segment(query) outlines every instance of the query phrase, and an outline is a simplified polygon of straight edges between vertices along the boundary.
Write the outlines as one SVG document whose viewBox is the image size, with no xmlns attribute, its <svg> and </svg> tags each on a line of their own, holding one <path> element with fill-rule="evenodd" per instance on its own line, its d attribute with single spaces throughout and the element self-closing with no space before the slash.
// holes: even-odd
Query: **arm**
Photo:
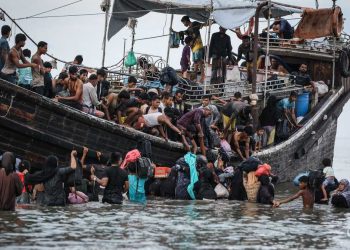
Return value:
<svg viewBox="0 0 350 250">
<path fill-rule="evenodd" d="M 81 163 L 84 167 L 85 163 L 86 157 L 88 153 L 89 149 L 88 148 L 84 146 L 83 149 L 83 154 L 81 158 Z"/>
<path fill-rule="evenodd" d="M 91 178 L 91 180 L 95 181 L 100 185 L 104 187 L 106 187 L 108 183 L 108 177 L 105 177 L 101 179 L 98 178 L 94 175 L 92 175 Z"/>
<path fill-rule="evenodd" d="M 23 185 L 22 184 L 17 174 L 16 173 L 12 173 L 14 174 L 15 182 L 15 195 L 18 196 L 22 194 Z"/>
<path fill-rule="evenodd" d="M 245 158 L 244 158 L 239 146 L 238 139 L 238 135 L 235 133 L 233 137 L 234 142 L 234 146 L 238 154 L 241 158 L 241 159 L 245 160 Z"/>
<path fill-rule="evenodd" d="M 18 68 L 25 68 L 30 67 L 34 68 L 37 67 L 37 64 L 33 63 L 25 63 L 21 64 L 19 61 L 20 58 L 19 58 L 17 54 L 12 51 L 11 51 L 9 55 L 9 58 L 8 59 L 12 61 L 16 66 Z"/>
<path fill-rule="evenodd" d="M 96 107 L 100 105 L 101 105 L 102 102 L 98 101 L 97 94 L 95 90 L 96 89 L 89 89 L 89 94 L 92 104 Z"/>
<path fill-rule="evenodd" d="M 282 204 L 287 203 L 296 199 L 301 196 L 302 196 L 303 192 L 303 190 L 300 190 L 299 192 L 292 196 L 285 199 L 281 201 L 277 202 L 276 203 L 274 206 L 277 207 L 281 205 Z"/>
<path fill-rule="evenodd" d="M 74 96 L 64 97 L 58 97 L 59 100 L 62 99 L 66 100 L 79 101 L 81 97 L 83 89 L 83 84 L 79 79 L 79 84 L 77 88 L 76 93 Z"/>
<path fill-rule="evenodd" d="M 162 126 L 157 126 L 157 128 L 162 138 L 163 137 L 167 142 L 168 140 L 168 139 L 166 135 Z"/>
<path fill-rule="evenodd" d="M 325 184 L 324 186 L 322 183 L 321 188 L 323 195 L 323 199 L 321 200 L 325 201 L 328 200 L 327 191 L 326 193 Z"/>
<path fill-rule="evenodd" d="M 37 65 L 39 65 L 39 69 L 41 74 L 44 74 L 44 68 L 42 62 L 42 61 L 39 56 L 36 56 L 36 55 L 32 57 L 32 62 L 36 64 Z M 25 56 L 21 56 L 22 62 L 25 63 L 27 62 L 25 58 L 23 57 Z"/>
</svg>

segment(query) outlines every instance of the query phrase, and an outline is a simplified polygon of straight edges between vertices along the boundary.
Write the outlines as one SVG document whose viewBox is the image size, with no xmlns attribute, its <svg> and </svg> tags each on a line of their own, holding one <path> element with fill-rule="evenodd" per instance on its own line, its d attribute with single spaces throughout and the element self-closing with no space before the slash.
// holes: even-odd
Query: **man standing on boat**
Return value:
<svg viewBox="0 0 350 250">
<path fill-rule="evenodd" d="M 25 58 L 22 52 L 22 49 L 25 45 L 26 37 L 24 34 L 20 33 L 15 36 L 15 46 L 11 48 L 11 49 L 8 55 L 4 66 L 1 71 L 1 78 L 14 84 L 16 83 L 17 79 L 16 72 L 17 68 L 24 68 L 28 67 L 37 68 L 38 66 L 37 64 L 33 63 L 29 63 Z M 20 63 L 20 59 L 22 62 L 24 63 Z"/>
<path fill-rule="evenodd" d="M 44 95 L 44 76 L 45 70 L 43 65 L 43 61 L 41 57 L 42 55 L 46 54 L 47 50 L 47 43 L 41 40 L 38 44 L 37 49 L 38 47 L 37 52 L 33 55 L 31 61 L 36 64 L 39 65 L 39 68 L 33 68 L 32 71 L 32 90 L 37 93 L 41 95 Z"/>
<path fill-rule="evenodd" d="M 244 56 L 246 61 L 246 66 L 247 70 L 248 80 L 250 82 L 252 81 L 252 77 L 253 61 L 253 54 L 252 43 L 250 37 L 247 35 L 246 35 L 242 37 L 242 44 L 238 47 L 238 51 L 237 64 L 242 58 L 242 56 Z"/>
<path fill-rule="evenodd" d="M 211 83 L 216 84 L 225 82 L 226 74 L 226 70 L 227 58 L 230 59 L 231 57 L 232 48 L 231 41 L 230 37 L 226 33 L 226 29 L 220 26 L 219 31 L 212 35 L 209 50 L 209 58 L 212 58 L 212 70 Z"/>
<path fill-rule="evenodd" d="M 7 40 L 9 38 L 11 31 L 11 30 L 10 26 L 6 25 L 3 25 L 1 29 L 1 34 L 2 36 L 0 40 L 0 71 L 1 71 L 5 64 L 6 59 L 10 50 L 9 44 Z"/>
<path fill-rule="evenodd" d="M 201 37 L 200 30 L 202 28 L 208 24 L 196 22 L 198 21 L 191 22 L 189 17 L 187 16 L 183 16 L 181 20 L 181 21 L 187 29 L 187 30 L 183 31 L 186 35 L 192 37 L 191 46 L 194 65 L 194 70 L 197 74 L 199 66 L 201 74 L 200 82 L 203 83 L 205 78 L 204 65 L 204 55 L 205 53 Z"/>
</svg>

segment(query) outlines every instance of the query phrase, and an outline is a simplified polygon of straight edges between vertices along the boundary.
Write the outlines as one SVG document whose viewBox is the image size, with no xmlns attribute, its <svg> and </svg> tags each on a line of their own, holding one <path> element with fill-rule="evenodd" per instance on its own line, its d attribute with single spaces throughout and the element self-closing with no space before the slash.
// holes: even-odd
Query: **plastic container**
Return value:
<svg viewBox="0 0 350 250">
<path fill-rule="evenodd" d="M 301 116 L 303 117 L 308 113 L 309 109 L 309 92 L 304 92 L 303 94 L 299 95 L 298 96 L 296 102 L 296 117 L 300 117 Z"/>
<path fill-rule="evenodd" d="M 169 176 L 171 169 L 172 168 L 166 167 L 156 167 L 154 171 L 154 177 L 157 178 L 167 178 Z"/>
</svg>

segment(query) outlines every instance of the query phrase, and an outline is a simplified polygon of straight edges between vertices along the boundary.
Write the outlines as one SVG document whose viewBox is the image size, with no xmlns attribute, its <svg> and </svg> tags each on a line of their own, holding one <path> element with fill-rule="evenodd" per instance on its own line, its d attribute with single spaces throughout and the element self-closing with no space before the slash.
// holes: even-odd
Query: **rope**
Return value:
<svg viewBox="0 0 350 250">
<path fill-rule="evenodd" d="M 75 14 L 57 15 L 37 16 L 22 18 L 21 19 L 21 20 L 26 19 L 31 19 L 36 18 L 34 19 L 52 18 L 71 17 L 91 16 L 100 15 L 105 15 L 105 13 L 104 12 L 100 12 L 98 13 L 91 13 Z M 109 14 L 120 14 L 131 13 L 154 12 L 168 10 L 172 10 L 189 9 L 193 9 L 193 7 L 174 7 L 172 8 L 166 8 L 150 9 L 140 10 L 120 11 L 112 12 Z"/>
<path fill-rule="evenodd" d="M 7 110 L 5 115 L 1 115 L 0 117 L 4 118 L 8 115 L 11 108 L 12 108 L 14 97 L 15 99 L 15 95 L 12 95 L 11 98 L 10 104 L 8 109 Z"/>
<path fill-rule="evenodd" d="M 167 34 L 163 35 L 156 36 L 141 38 L 135 39 L 135 41 L 146 40 L 150 39 L 163 37 L 168 36 L 171 34 Z"/>
<path fill-rule="evenodd" d="M 82 1 L 84 0 L 77 0 L 79 1 L 72 2 L 58 7 L 42 12 L 29 16 L 15 19 L 13 20 L 21 20 L 26 19 L 33 18 L 39 15 L 54 11 L 55 10 L 56 10 L 72 5 Z"/>
</svg>

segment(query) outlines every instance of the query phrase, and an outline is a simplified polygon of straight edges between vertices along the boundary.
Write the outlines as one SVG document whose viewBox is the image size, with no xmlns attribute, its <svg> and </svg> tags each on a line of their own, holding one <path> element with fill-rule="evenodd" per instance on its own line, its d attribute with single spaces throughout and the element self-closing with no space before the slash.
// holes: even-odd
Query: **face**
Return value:
<svg viewBox="0 0 350 250">
<path fill-rule="evenodd" d="M 70 79 L 72 80 L 76 80 L 77 78 L 77 73 L 69 73 Z"/>
<path fill-rule="evenodd" d="M 160 105 L 160 100 L 158 99 L 154 100 L 152 102 L 152 107 L 154 108 L 158 108 Z"/>
<path fill-rule="evenodd" d="M 307 65 L 305 64 L 301 64 L 299 70 L 300 72 L 305 73 L 307 72 Z"/>
<path fill-rule="evenodd" d="M 305 189 L 307 185 L 308 184 L 304 182 L 300 182 L 299 185 L 300 190 L 301 189 Z"/>
<path fill-rule="evenodd" d="M 89 80 L 92 85 L 95 86 L 97 85 L 97 79 L 93 79 L 95 80 Z"/>
<path fill-rule="evenodd" d="M 205 109 L 204 111 L 204 115 L 205 117 L 209 117 L 212 113 L 211 110 Z"/>
<path fill-rule="evenodd" d="M 177 102 L 181 102 L 183 98 L 183 94 L 182 93 L 178 93 L 175 95 L 175 99 Z"/>
<path fill-rule="evenodd" d="M 47 73 L 51 72 L 52 68 L 44 68 L 44 71 Z"/>
<path fill-rule="evenodd" d="M 104 80 L 104 77 L 101 75 L 97 75 L 97 77 L 98 79 L 96 80 L 100 81 Z"/>
<path fill-rule="evenodd" d="M 290 99 L 293 103 L 294 102 L 297 100 L 297 97 L 293 96 L 291 96 Z"/>
<path fill-rule="evenodd" d="M 261 129 L 257 131 L 258 136 L 259 135 L 263 135 L 264 134 L 264 130 L 262 129 Z"/>
<path fill-rule="evenodd" d="M 165 106 L 170 107 L 173 105 L 173 101 L 172 98 L 168 98 L 167 100 L 166 98 L 164 102 Z"/>
<path fill-rule="evenodd" d="M 39 48 L 40 55 L 41 54 L 46 54 L 48 49 L 47 45 L 44 46 Z"/>
<path fill-rule="evenodd" d="M 250 44 L 250 40 L 246 38 L 246 39 L 243 40 L 243 45 L 248 46 Z"/>
<path fill-rule="evenodd" d="M 346 185 L 342 182 L 340 182 L 339 185 L 338 190 L 341 192 L 344 190 Z"/>
<path fill-rule="evenodd" d="M 190 26 L 190 22 L 188 21 L 184 21 L 182 22 L 185 27 L 189 27 Z"/>
<path fill-rule="evenodd" d="M 226 33 L 226 29 L 222 27 L 220 27 L 219 30 L 221 33 Z"/>
<path fill-rule="evenodd" d="M 203 99 L 202 100 L 202 104 L 204 107 L 208 106 L 210 101 L 209 98 L 205 98 Z"/>
<path fill-rule="evenodd" d="M 80 81 L 81 79 L 84 83 L 86 81 L 88 74 L 86 73 L 82 74 L 81 74 L 79 78 L 80 78 Z"/>
<path fill-rule="evenodd" d="M 129 84 L 128 82 L 128 87 L 131 88 L 132 88 L 136 87 L 136 83 L 132 82 L 130 82 Z"/>
<path fill-rule="evenodd" d="M 22 47 L 24 47 L 26 42 L 25 41 L 21 41 L 20 43 L 19 41 L 19 46 Z"/>
<path fill-rule="evenodd" d="M 277 60 L 273 59 L 271 59 L 271 66 L 276 67 L 278 66 L 278 64 Z"/>
</svg>

